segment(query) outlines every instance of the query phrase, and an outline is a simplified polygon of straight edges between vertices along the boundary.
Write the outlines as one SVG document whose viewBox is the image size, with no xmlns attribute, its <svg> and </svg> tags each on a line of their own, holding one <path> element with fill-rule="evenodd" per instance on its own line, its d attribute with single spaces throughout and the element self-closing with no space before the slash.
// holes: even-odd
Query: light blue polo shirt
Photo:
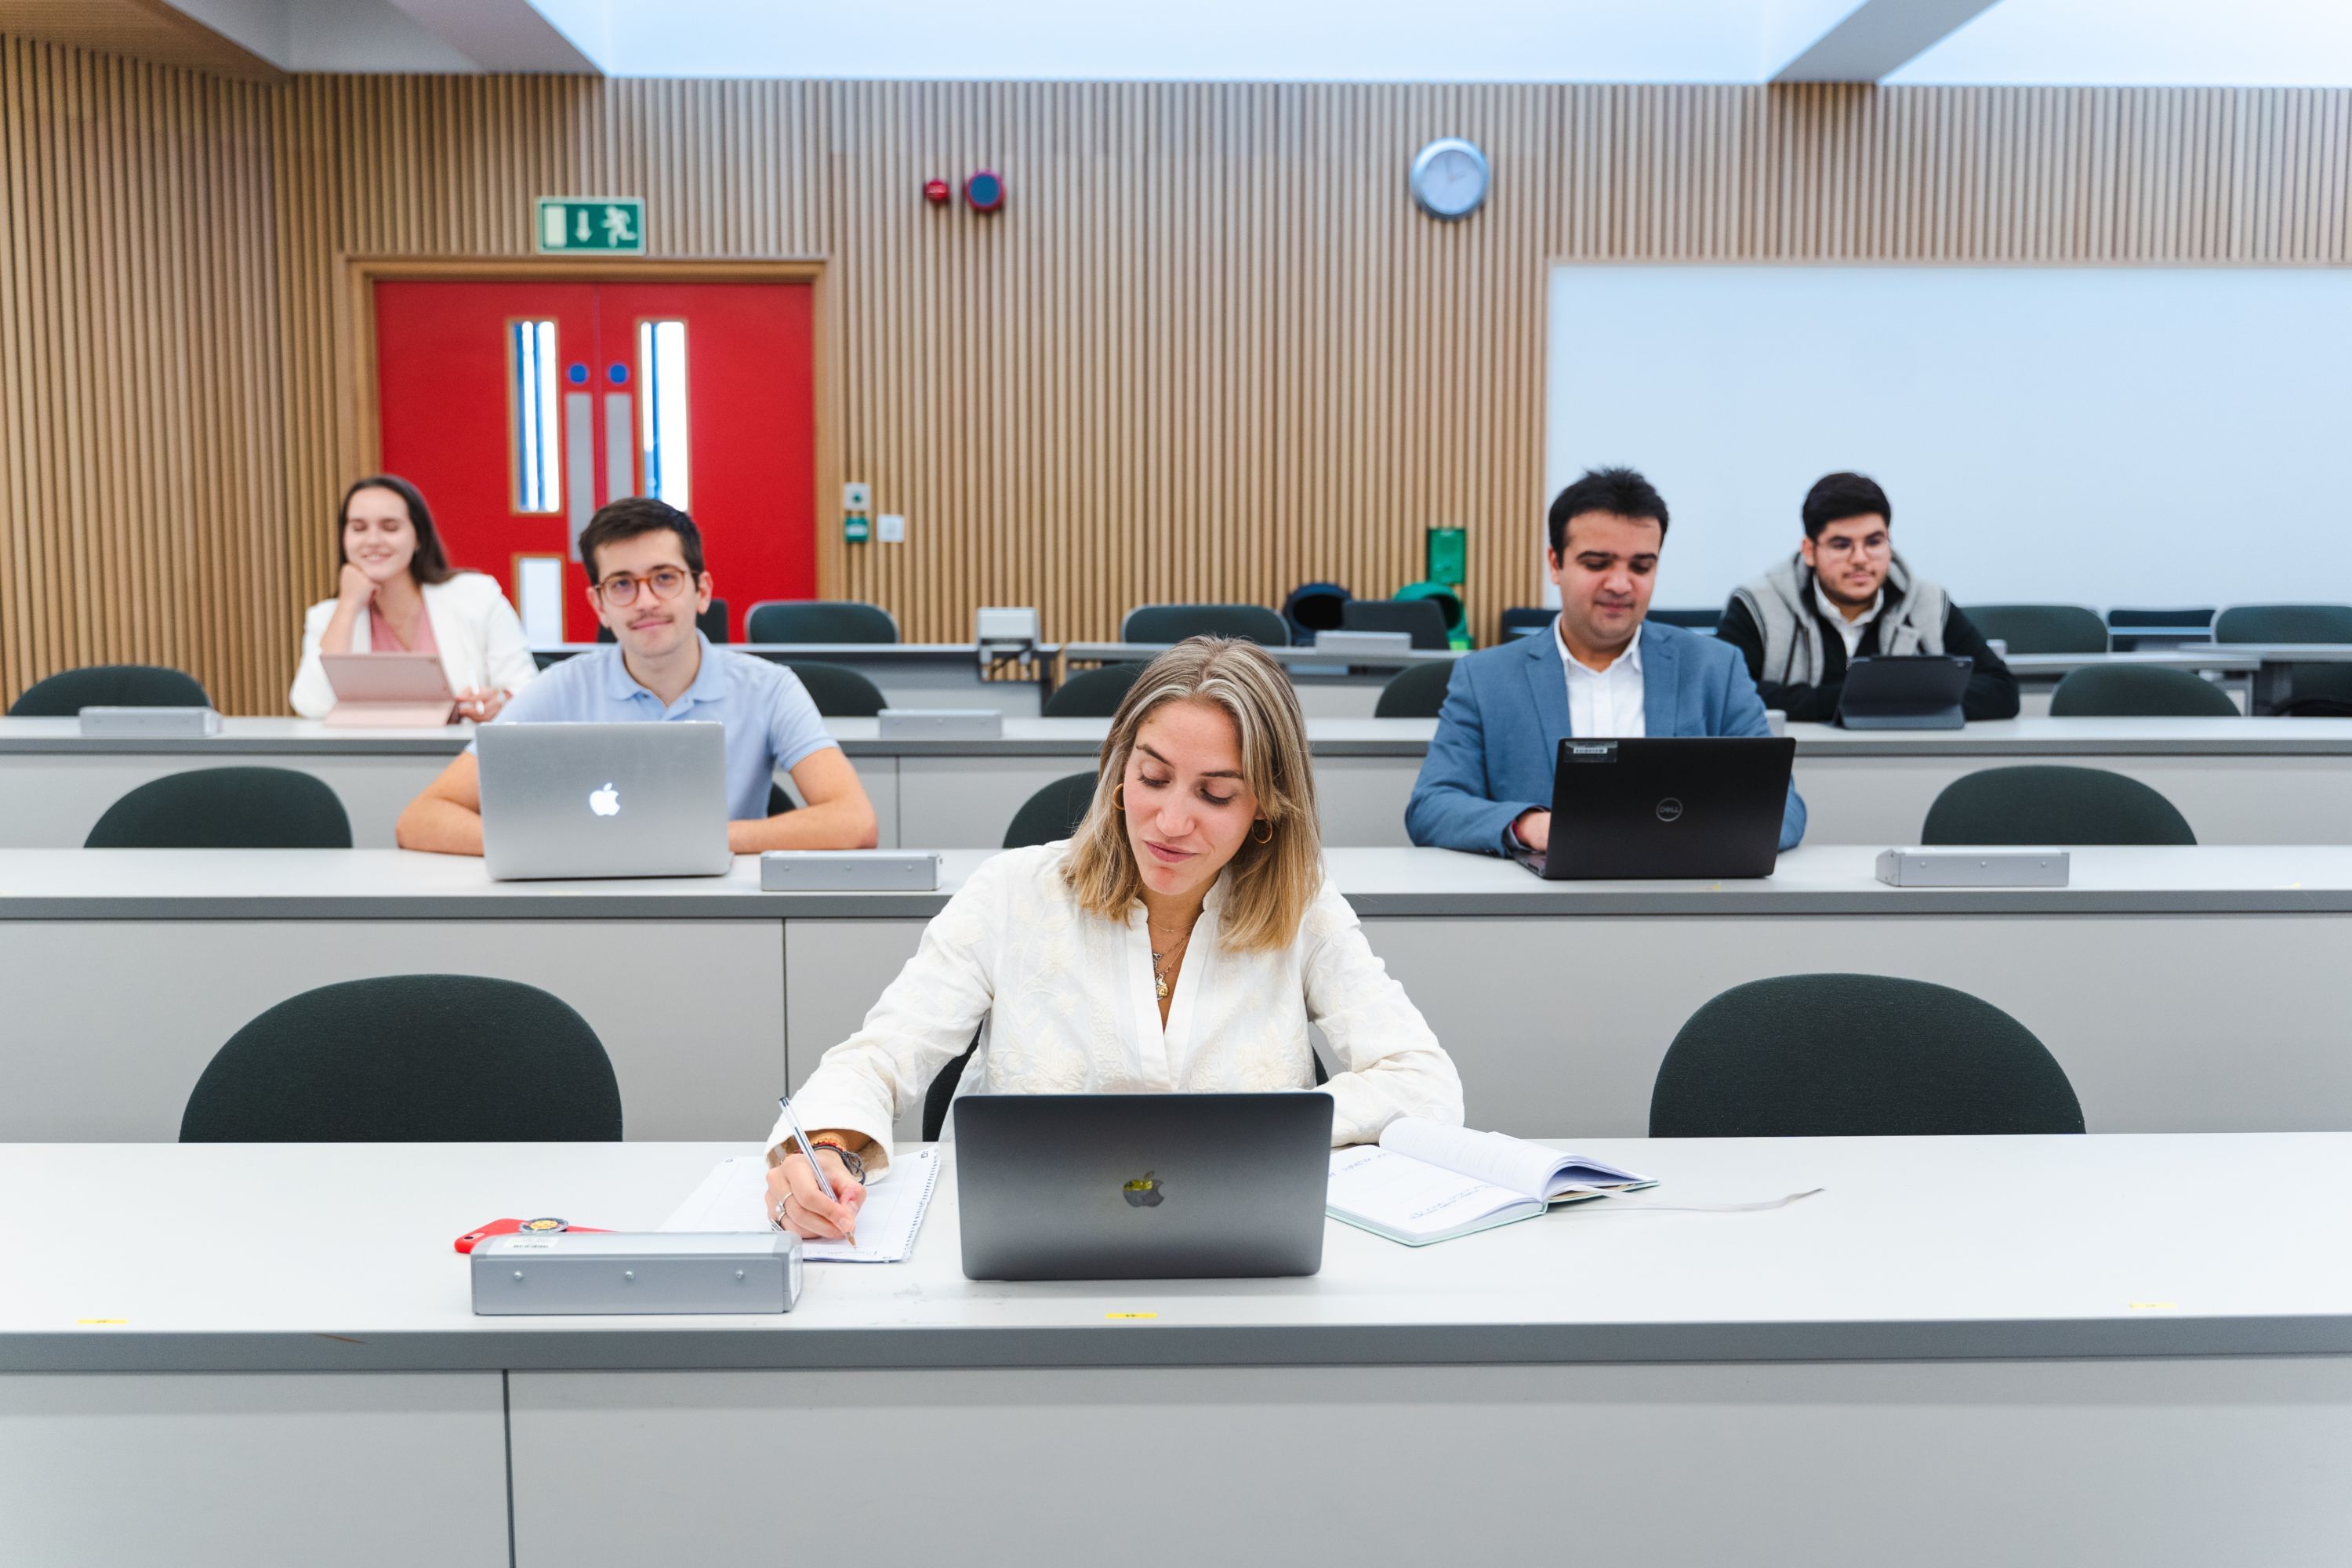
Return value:
<svg viewBox="0 0 2352 1568">
<path fill-rule="evenodd" d="M 835 745 L 806 690 L 791 669 L 767 659 L 715 646 L 698 633 L 701 660 L 696 679 L 677 702 L 667 707 L 629 674 L 618 645 L 605 645 L 548 668 L 512 698 L 491 722 L 631 722 L 701 721 L 723 724 L 730 820 L 765 819 L 772 774 L 779 769 L 788 770 L 817 751 Z"/>
</svg>

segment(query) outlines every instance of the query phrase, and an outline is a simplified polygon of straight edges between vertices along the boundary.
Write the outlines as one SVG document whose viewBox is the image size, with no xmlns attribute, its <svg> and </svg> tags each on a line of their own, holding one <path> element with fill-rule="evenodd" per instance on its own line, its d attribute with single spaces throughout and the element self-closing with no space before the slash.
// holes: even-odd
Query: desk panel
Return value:
<svg viewBox="0 0 2352 1568">
<path fill-rule="evenodd" d="M 12 998 L 0 1068 L 0 1141 L 175 1141 L 186 1099 L 210 1058 L 239 1027 L 280 1001 L 321 984 L 380 974 L 455 973 L 518 980 L 549 991 L 579 1011 L 604 1042 L 618 1078 L 627 1136 L 646 1139 L 752 1136 L 762 1131 L 783 1070 L 782 943 L 775 921 L 131 921 L 0 922 L 0 994 Z"/>
<path fill-rule="evenodd" d="M 0 1561 L 30 1568 L 120 1568 L 139 1563 L 204 1568 L 332 1563 L 341 1568 L 507 1568 L 509 1526 L 502 1374 L 481 1373 L 29 1374 L 0 1376 Z M 91 1301 L 93 1315 L 118 1315 L 119 1302 Z"/>
<path fill-rule="evenodd" d="M 135 787 L 157 778 L 209 766 L 268 766 L 306 773 L 331 785 L 346 810 L 357 847 L 391 848 L 394 843 L 394 827 L 402 810 L 446 766 L 457 748 L 446 753 L 339 754 L 290 746 L 281 752 L 192 754 L 104 752 L 0 755 L 0 847 L 72 847 L 80 846 L 109 806 Z"/>
<path fill-rule="evenodd" d="M 1637 1366 L 1414 1366 L 793 1372 L 517 1373 L 512 1379 L 517 1563 L 660 1560 L 684 1538 L 715 1560 L 768 1561 L 776 1552 L 778 1434 L 821 1428 L 874 1433 L 896 1456 L 872 1465 L 849 1508 L 877 1510 L 892 1561 L 996 1563 L 1055 1556 L 1053 1542 L 1116 1543 L 1087 1555 L 1142 1568 L 1193 1568 L 1230 1557 L 1237 1539 L 1265 1562 L 1421 1567 L 1459 1560 L 1469 1539 L 1481 1561 L 1591 1561 L 1692 1568 L 1735 1563 L 1766 1568 L 1967 1568 L 2206 1561 L 2336 1568 L 2352 1529 L 2352 1500 L 2336 1458 L 2352 1447 L 2352 1357 L 2227 1360 Z M 1126 1299 L 1171 1306 L 1143 1283 Z"/>
</svg>

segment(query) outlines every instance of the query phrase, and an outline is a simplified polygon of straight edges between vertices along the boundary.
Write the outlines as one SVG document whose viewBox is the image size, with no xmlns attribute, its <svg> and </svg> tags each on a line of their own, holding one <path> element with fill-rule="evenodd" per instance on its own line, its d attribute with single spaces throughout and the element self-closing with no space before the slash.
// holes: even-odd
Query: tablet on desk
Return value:
<svg viewBox="0 0 2352 1568">
<path fill-rule="evenodd" d="M 431 727 L 447 724 L 457 716 L 457 701 L 438 656 L 430 652 L 321 653 L 320 661 L 338 701 L 324 721 L 331 725 L 373 727 Z"/>
</svg>

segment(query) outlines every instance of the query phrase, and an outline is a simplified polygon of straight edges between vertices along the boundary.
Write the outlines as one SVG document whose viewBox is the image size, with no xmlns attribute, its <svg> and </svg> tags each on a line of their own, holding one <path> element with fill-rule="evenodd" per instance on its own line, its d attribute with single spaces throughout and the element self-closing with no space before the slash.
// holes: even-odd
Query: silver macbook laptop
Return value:
<svg viewBox="0 0 2352 1568">
<path fill-rule="evenodd" d="M 1334 1105 L 1326 1093 L 969 1096 L 955 1103 L 956 1160 L 963 1272 L 971 1279 L 1023 1280 L 1301 1276 L 1320 1270 Z"/>
<path fill-rule="evenodd" d="M 714 723 L 520 723 L 486 724 L 477 733 L 486 868 L 493 879 L 719 875 L 730 871 L 723 726 Z"/>
</svg>

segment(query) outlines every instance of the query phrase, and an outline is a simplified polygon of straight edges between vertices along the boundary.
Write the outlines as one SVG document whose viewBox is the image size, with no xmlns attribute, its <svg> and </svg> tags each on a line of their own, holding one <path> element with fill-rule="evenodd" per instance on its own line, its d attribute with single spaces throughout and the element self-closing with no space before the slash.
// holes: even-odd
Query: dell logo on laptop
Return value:
<svg viewBox="0 0 2352 1568">
<path fill-rule="evenodd" d="M 609 782 L 600 789 L 592 792 L 587 800 L 593 813 L 601 817 L 610 817 L 617 815 L 620 810 L 620 800 L 614 786 Z"/>
<path fill-rule="evenodd" d="M 1659 801 L 1655 808 L 1655 815 L 1660 821 L 1669 823 L 1678 820 L 1684 813 L 1683 802 L 1674 797 L 1666 797 Z"/>
</svg>

